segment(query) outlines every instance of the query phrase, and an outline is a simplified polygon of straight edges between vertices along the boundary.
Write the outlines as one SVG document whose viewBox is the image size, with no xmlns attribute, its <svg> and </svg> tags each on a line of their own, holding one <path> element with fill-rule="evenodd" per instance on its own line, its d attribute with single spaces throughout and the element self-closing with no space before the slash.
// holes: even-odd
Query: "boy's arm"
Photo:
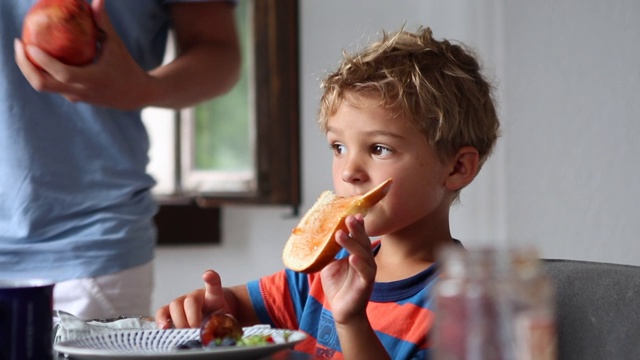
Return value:
<svg viewBox="0 0 640 360">
<path fill-rule="evenodd" d="M 389 355 L 370 325 L 366 314 L 363 318 L 355 319 L 348 324 L 340 324 L 336 323 L 336 328 L 340 343 L 344 359 L 369 359 L 373 360 L 380 359 L 390 359 Z"/>
<path fill-rule="evenodd" d="M 234 304 L 230 311 L 237 319 L 241 326 L 250 326 L 258 324 L 260 322 L 250 298 L 246 285 L 240 285 L 229 288 L 225 288 L 225 296 L 227 299 L 227 303 Z"/>
<path fill-rule="evenodd" d="M 364 220 L 361 214 L 348 216 L 345 220 L 349 233 L 339 230 L 335 236 L 336 242 L 350 253 L 349 257 L 332 262 L 321 271 L 322 286 L 332 311 L 344 359 L 391 359 L 375 333 L 368 319 L 366 310 L 370 299 L 377 270 L 369 239 L 364 228 Z"/>
</svg>

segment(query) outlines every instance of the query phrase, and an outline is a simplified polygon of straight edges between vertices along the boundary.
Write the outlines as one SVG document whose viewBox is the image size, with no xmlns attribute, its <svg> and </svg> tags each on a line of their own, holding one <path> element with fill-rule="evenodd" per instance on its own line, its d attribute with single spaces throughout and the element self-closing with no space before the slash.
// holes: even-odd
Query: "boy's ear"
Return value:
<svg viewBox="0 0 640 360">
<path fill-rule="evenodd" d="M 463 188 L 473 181 L 479 170 L 479 154 L 476 148 L 469 146 L 465 146 L 459 150 L 455 157 L 451 161 L 451 169 L 446 181 L 445 186 L 449 189 L 453 191 L 459 190 Z"/>
</svg>

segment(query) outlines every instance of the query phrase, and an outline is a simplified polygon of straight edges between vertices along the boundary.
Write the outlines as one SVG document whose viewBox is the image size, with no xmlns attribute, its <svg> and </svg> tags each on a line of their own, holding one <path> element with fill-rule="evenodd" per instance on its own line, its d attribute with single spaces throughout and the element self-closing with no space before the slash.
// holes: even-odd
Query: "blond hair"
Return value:
<svg viewBox="0 0 640 360">
<path fill-rule="evenodd" d="M 491 153 L 499 134 L 499 123 L 492 95 L 492 85 L 482 76 L 480 67 L 472 51 L 462 44 L 453 44 L 446 40 L 438 41 L 433 38 L 431 28 L 421 28 L 414 33 L 401 30 L 391 35 L 384 33 L 382 39 L 354 55 L 344 54 L 343 60 L 336 71 L 328 75 L 321 84 L 324 90 L 321 100 L 319 119 L 320 126 L 325 132 L 328 118 L 335 114 L 342 101 L 356 102 L 358 96 L 378 96 L 381 100 L 381 105 L 389 109 L 393 114 L 407 118 L 421 131 L 443 161 L 456 155 L 457 151 L 464 146 L 472 146 L 478 150 L 480 167 Z"/>
</svg>

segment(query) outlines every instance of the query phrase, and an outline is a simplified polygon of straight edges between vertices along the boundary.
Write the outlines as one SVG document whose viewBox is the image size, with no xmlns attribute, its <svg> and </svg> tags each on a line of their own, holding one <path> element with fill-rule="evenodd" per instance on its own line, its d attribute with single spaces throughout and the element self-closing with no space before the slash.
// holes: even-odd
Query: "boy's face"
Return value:
<svg viewBox="0 0 640 360">
<path fill-rule="evenodd" d="M 440 223 L 447 217 L 452 193 L 446 189 L 445 184 L 448 175 L 451 171 L 450 167 L 441 162 L 423 134 L 407 119 L 400 117 L 393 117 L 388 110 L 378 105 L 379 99 L 359 97 L 357 107 L 352 106 L 349 102 L 343 101 L 336 114 L 328 119 L 326 138 L 334 151 L 333 160 L 333 181 L 336 194 L 342 196 L 362 194 L 390 177 L 394 181 L 387 196 L 369 212 L 365 219 L 365 225 L 369 236 L 377 236 L 394 232 L 407 228 L 419 222 L 428 223 Z"/>
</svg>

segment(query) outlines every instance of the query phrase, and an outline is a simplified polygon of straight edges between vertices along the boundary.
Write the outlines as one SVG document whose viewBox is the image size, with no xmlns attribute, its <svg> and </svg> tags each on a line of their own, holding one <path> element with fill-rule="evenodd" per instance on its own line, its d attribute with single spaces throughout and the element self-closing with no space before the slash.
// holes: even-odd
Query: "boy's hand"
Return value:
<svg viewBox="0 0 640 360">
<path fill-rule="evenodd" d="M 160 308 L 156 313 L 156 322 L 159 328 L 166 329 L 173 327 L 180 328 L 195 328 L 200 327 L 204 316 L 210 313 L 231 313 L 229 306 L 225 299 L 224 293 L 219 274 L 212 270 L 207 270 L 202 277 L 205 283 L 205 288 L 196 290 L 175 299 L 171 303 Z"/>
<path fill-rule="evenodd" d="M 366 317 L 366 307 L 371 295 L 377 269 L 369 238 L 365 232 L 363 216 L 360 214 L 349 216 L 344 220 L 351 235 L 341 231 L 336 232 L 336 241 L 350 253 L 349 257 L 332 262 L 322 270 L 320 274 L 324 291 L 330 304 L 336 324 L 345 324 L 353 319 Z"/>
</svg>

